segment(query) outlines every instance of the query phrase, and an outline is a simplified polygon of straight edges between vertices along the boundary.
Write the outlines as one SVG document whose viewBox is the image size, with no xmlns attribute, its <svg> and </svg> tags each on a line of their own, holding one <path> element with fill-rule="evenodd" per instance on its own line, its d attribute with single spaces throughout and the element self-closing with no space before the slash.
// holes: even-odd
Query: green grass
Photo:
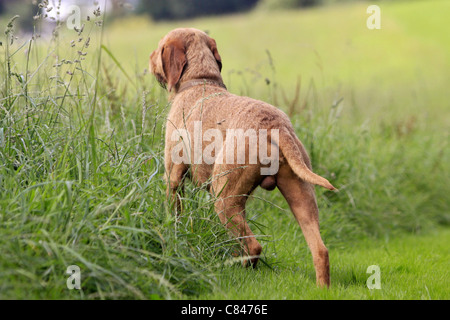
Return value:
<svg viewBox="0 0 450 320">
<path fill-rule="evenodd" d="M 147 66 L 149 52 L 153 51 L 161 37 L 173 28 L 187 26 L 209 31 L 210 35 L 216 39 L 223 62 L 222 74 L 230 90 L 236 93 L 259 97 L 282 107 L 287 107 L 280 93 L 267 87 L 265 79 L 277 84 L 286 91 L 288 100 L 293 100 L 297 79 L 301 78 L 301 93 L 298 108 L 305 99 L 312 108 L 331 104 L 342 97 L 346 120 L 376 122 L 403 119 L 411 116 L 424 117 L 431 131 L 437 124 L 449 126 L 449 116 L 441 117 L 448 104 L 441 103 L 442 92 L 449 80 L 447 73 L 441 71 L 450 68 L 450 40 L 445 24 L 450 6 L 449 1 L 415 1 L 407 4 L 403 1 L 385 1 L 380 3 L 382 30 L 368 30 L 366 24 L 368 3 L 355 3 L 321 7 L 302 11 L 254 12 L 244 15 L 233 15 L 220 18 L 206 18 L 181 22 L 153 24 L 144 18 L 134 18 L 114 23 L 105 38 L 114 53 L 124 57 L 132 53 L 143 68 Z M 123 63 L 133 71 L 135 67 L 135 59 Z M 144 33 L 137 31 L 142 29 L 152 31 Z"/>
<path fill-rule="evenodd" d="M 413 2 L 382 2 L 382 30 L 370 31 L 365 26 L 365 4 L 358 3 L 296 11 L 261 12 L 172 23 L 153 24 L 141 16 L 99 25 L 95 24 L 104 17 L 92 18 L 80 33 L 60 27 L 52 39 L 21 36 L 8 27 L 1 37 L 0 57 L 0 299 L 118 299 L 255 298 L 448 299 L 445 287 L 448 251 L 449 200 L 450 187 L 444 174 L 450 171 L 448 140 L 450 118 L 447 95 L 450 49 L 446 25 L 449 1 L 417 1 Z M 317 188 L 322 238 L 330 250 L 333 286 L 330 291 L 315 288 L 311 258 L 299 229 L 279 192 L 256 191 L 248 205 L 249 223 L 264 247 L 262 263 L 256 270 L 242 269 L 232 254 L 235 245 L 213 211 L 213 198 L 189 184 L 183 200 L 184 214 L 178 221 L 172 216 L 165 198 L 162 163 L 165 118 L 169 107 L 166 93 L 147 72 L 148 56 L 162 36 L 174 27 L 191 26 L 208 30 L 217 41 L 224 64 L 223 77 L 232 92 L 271 102 L 287 112 L 310 155 L 315 171 L 329 179 L 341 192 L 336 193 Z M 378 263 L 382 273 L 382 291 L 367 291 L 365 268 Z M 66 268 L 75 264 L 82 269 L 82 291 L 66 289 Z"/>
<path fill-rule="evenodd" d="M 440 230 L 425 236 L 403 236 L 392 239 L 383 239 L 361 241 L 349 250 L 337 249 L 331 252 L 330 259 L 332 284 L 330 289 L 319 288 L 315 286 L 315 275 L 310 254 L 305 250 L 290 257 L 277 257 L 277 263 L 272 264 L 272 268 L 262 267 L 250 272 L 237 266 L 221 268 L 219 276 L 220 290 L 199 295 L 198 299 L 231 300 L 248 300 L 335 299 L 412 299 L 417 300 L 440 299 L 449 299 L 450 293 L 448 289 L 449 283 L 448 258 L 450 251 L 448 244 L 450 237 L 450 230 Z M 367 286 L 367 280 L 374 272 L 367 273 L 367 268 L 372 265 L 377 265 L 380 269 L 380 280 L 381 288 L 369 290 Z M 286 247 L 283 251 L 299 251 L 296 247 L 300 246 L 299 241 L 282 242 Z"/>
</svg>

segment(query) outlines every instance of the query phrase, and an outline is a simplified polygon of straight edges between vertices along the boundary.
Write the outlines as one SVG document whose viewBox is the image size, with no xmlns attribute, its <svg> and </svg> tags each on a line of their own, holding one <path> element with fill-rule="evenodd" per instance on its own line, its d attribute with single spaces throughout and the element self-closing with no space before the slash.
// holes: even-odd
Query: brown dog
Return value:
<svg viewBox="0 0 450 320">
<path fill-rule="evenodd" d="M 288 203 L 303 232 L 313 257 L 318 286 L 330 285 L 328 251 L 321 238 L 319 231 L 318 211 L 313 183 L 332 190 L 336 189 L 326 179 L 313 173 L 306 150 L 296 136 L 292 125 L 286 114 L 272 105 L 246 97 L 235 96 L 227 91 L 221 76 L 222 63 L 215 40 L 199 29 L 174 29 L 162 39 L 150 58 L 150 69 L 162 85 L 166 85 L 171 97 L 172 106 L 169 113 L 166 126 L 165 163 L 168 198 L 176 203 L 176 210 L 180 210 L 181 205 L 178 194 L 182 186 L 184 177 L 188 176 L 196 185 L 205 186 L 215 197 L 215 209 L 223 224 L 237 237 L 248 260 L 244 264 L 256 265 L 262 249 L 245 220 L 245 205 L 248 197 L 258 185 L 268 190 L 278 187 Z"/>
</svg>

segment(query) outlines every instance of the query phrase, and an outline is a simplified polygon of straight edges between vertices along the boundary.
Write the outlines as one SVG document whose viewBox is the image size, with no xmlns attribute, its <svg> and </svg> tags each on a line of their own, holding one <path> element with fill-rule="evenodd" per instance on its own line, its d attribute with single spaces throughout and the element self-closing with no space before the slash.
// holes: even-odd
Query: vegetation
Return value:
<svg viewBox="0 0 450 320">
<path fill-rule="evenodd" d="M 165 1 L 157 0 L 151 0 L 149 1 L 140 1 L 138 8 L 138 12 L 145 12 L 150 14 L 153 19 L 158 20 L 167 20 L 192 18 L 192 17 L 216 14 L 222 14 L 243 11 L 251 8 L 256 4 L 258 0 L 230 0 L 226 1 L 214 0 L 169 0 Z"/>
<path fill-rule="evenodd" d="M 101 299 L 265 298 L 269 299 L 326 298 L 448 299 L 446 261 L 448 255 L 449 191 L 445 173 L 450 171 L 448 140 L 449 108 L 447 96 L 450 41 L 446 28 L 449 1 L 419 1 L 413 2 L 382 2 L 382 30 L 368 30 L 365 25 L 366 5 L 360 4 L 316 8 L 306 11 L 254 12 L 242 15 L 155 24 L 140 16 L 116 21 L 105 27 L 103 12 L 89 13 L 90 18 L 79 30 L 69 30 L 61 20 L 47 39 L 37 27 L 32 35 L 19 35 L 14 28 L 21 18 L 16 16 L 5 23 L 0 56 L 0 298 Z M 299 229 L 279 192 L 256 191 L 248 211 L 251 227 L 264 245 L 263 261 L 257 270 L 243 269 L 232 255 L 234 243 L 213 211 L 213 198 L 190 184 L 183 200 L 185 210 L 181 219 L 174 218 L 167 205 L 162 176 L 164 121 L 169 107 L 166 93 L 146 71 L 149 53 L 172 27 L 189 26 L 207 30 L 217 41 L 223 61 L 223 77 L 230 91 L 274 103 L 289 114 L 298 135 L 310 153 L 315 171 L 329 179 L 341 192 L 335 193 L 317 189 L 322 234 L 331 254 L 333 290 L 327 291 L 315 288 L 311 258 Z M 379 264 L 382 274 L 382 291 L 369 291 L 365 285 L 367 265 Z M 72 264 L 81 267 L 82 290 L 68 290 L 66 269 Z"/>
<path fill-rule="evenodd" d="M 197 299 L 228 300 L 298 300 L 331 299 L 335 300 L 364 299 L 373 300 L 377 299 L 386 300 L 424 300 L 449 299 L 450 295 L 447 284 L 449 275 L 446 266 L 446 261 L 450 251 L 447 243 L 450 239 L 449 229 L 420 236 L 415 235 L 401 236 L 392 239 L 362 240 L 351 250 L 331 251 L 330 262 L 332 285 L 329 289 L 325 290 L 315 287 L 315 274 L 313 266 L 309 261 L 310 253 L 305 250 L 298 250 L 294 237 L 285 235 L 294 242 L 282 241 L 277 252 L 286 251 L 280 247 L 287 246 L 287 250 L 293 250 L 295 255 L 284 255 L 278 258 L 281 263 L 272 265 L 272 268 L 259 268 L 253 272 L 249 272 L 237 265 L 221 268 L 219 275 L 219 289 L 212 292 L 208 291 L 200 295 Z M 380 266 L 380 289 L 368 289 L 367 282 L 373 272 L 367 272 L 368 267 L 373 265 Z"/>
</svg>

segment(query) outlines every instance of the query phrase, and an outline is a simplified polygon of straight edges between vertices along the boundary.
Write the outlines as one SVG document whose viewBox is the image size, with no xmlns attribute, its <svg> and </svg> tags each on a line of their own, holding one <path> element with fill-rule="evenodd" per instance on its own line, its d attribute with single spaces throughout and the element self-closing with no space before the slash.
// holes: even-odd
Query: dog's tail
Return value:
<svg viewBox="0 0 450 320">
<path fill-rule="evenodd" d="M 303 180 L 313 184 L 321 186 L 326 188 L 330 190 L 336 190 L 336 188 L 326 179 L 312 172 L 305 163 L 301 152 L 298 146 L 299 142 L 297 138 L 292 136 L 286 128 L 282 128 L 279 132 L 279 142 L 278 144 L 280 149 L 294 173 Z"/>
</svg>

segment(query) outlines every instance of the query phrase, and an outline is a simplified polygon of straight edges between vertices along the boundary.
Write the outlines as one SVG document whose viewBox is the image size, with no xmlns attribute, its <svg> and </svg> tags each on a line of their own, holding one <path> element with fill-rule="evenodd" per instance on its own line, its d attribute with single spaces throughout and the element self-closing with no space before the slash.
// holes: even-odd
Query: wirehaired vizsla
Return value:
<svg viewBox="0 0 450 320">
<path fill-rule="evenodd" d="M 189 177 L 195 185 L 204 186 L 215 198 L 215 209 L 221 221 L 237 238 L 243 250 L 245 265 L 256 266 L 262 249 L 245 220 L 245 204 L 250 194 L 259 186 L 268 190 L 279 189 L 287 201 L 302 230 L 313 257 L 318 286 L 330 286 L 328 251 L 321 238 L 319 231 L 318 209 L 313 185 L 319 185 L 331 190 L 335 189 L 326 179 L 312 172 L 310 161 L 305 148 L 296 136 L 292 125 L 287 115 L 277 108 L 264 102 L 228 93 L 221 76 L 222 62 L 215 40 L 202 31 L 190 28 L 180 28 L 172 31 L 162 38 L 157 49 L 150 55 L 150 69 L 157 79 L 170 93 L 171 108 L 167 118 L 165 144 L 165 164 L 168 198 L 178 213 L 181 208 L 180 193 L 185 177 Z"/>
</svg>

